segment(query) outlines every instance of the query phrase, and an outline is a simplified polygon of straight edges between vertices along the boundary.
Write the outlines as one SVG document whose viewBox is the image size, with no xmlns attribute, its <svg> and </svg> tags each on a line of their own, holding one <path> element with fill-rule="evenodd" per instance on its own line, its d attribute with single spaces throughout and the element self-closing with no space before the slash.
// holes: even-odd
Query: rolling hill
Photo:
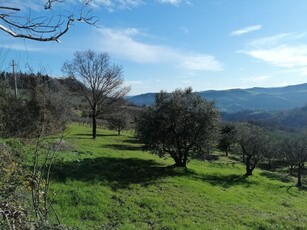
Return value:
<svg viewBox="0 0 307 230">
<path fill-rule="evenodd" d="M 307 83 L 303 84 L 283 87 L 269 88 L 260 88 L 258 87 L 246 89 L 215 90 L 196 92 L 206 99 L 215 101 L 218 109 L 223 112 L 235 112 L 243 110 L 262 110 L 271 111 L 284 110 L 296 108 L 305 106 L 307 102 Z M 149 106 L 154 102 L 156 93 L 148 93 L 134 96 L 128 98 L 129 102 L 139 106 Z"/>
</svg>

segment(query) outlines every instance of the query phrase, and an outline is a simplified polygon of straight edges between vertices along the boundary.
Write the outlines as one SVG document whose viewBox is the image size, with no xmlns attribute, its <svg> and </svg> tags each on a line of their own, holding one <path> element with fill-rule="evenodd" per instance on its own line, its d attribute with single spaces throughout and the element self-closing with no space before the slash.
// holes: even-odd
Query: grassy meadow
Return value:
<svg viewBox="0 0 307 230">
<path fill-rule="evenodd" d="M 204 162 L 193 160 L 188 163 L 188 170 L 177 169 L 170 167 L 173 163 L 172 159 L 163 159 L 141 150 L 140 145 L 133 136 L 132 132 L 123 132 L 121 136 L 117 136 L 115 131 L 103 129 L 98 129 L 98 136 L 96 140 L 91 139 L 91 128 L 71 124 L 65 133 L 64 143 L 71 147 L 59 153 L 61 160 L 55 164 L 52 176 L 51 188 L 53 204 L 63 224 L 73 229 L 307 229 L 307 192 L 294 187 L 295 181 L 284 181 L 283 176 L 273 173 L 256 169 L 253 176 L 247 178 L 243 176 L 245 172 L 243 165 L 239 162 L 231 160 L 218 153 L 209 161 Z"/>
</svg>

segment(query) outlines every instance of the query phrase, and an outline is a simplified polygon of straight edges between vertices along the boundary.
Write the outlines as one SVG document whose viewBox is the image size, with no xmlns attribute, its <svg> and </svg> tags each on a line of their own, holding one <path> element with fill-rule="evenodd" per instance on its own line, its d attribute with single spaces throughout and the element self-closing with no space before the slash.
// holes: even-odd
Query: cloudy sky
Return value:
<svg viewBox="0 0 307 230">
<path fill-rule="evenodd" d="M 92 49 L 99 52 L 108 52 L 113 62 L 123 67 L 126 84 L 132 86 L 131 95 L 149 92 L 156 92 L 163 90 L 171 91 L 177 88 L 191 87 L 196 91 L 215 89 L 220 89 L 258 87 L 274 87 L 307 82 L 307 0 L 171 0 L 94 0 L 91 6 L 92 10 L 91 14 L 99 19 L 95 26 L 77 23 L 73 25 L 68 33 L 61 39 L 61 43 L 52 42 L 44 43 L 12 38 L 0 31 L 1 61 L 1 71 L 11 71 L 10 61 L 13 59 L 18 63 L 17 70 L 26 71 L 31 67 L 35 72 L 40 71 L 53 76 L 62 76 L 61 69 L 63 62 L 72 59 L 74 51 Z M 39 14 L 41 0 L 24 1 L 12 0 L 10 4 L 26 8 L 31 4 L 33 16 Z M 75 7 L 74 0 L 66 0 L 71 3 L 70 10 Z M 62 12 L 69 12 L 62 9 L 55 9 L 53 13 Z M 3 5 L 8 1 L 0 0 Z"/>
</svg>

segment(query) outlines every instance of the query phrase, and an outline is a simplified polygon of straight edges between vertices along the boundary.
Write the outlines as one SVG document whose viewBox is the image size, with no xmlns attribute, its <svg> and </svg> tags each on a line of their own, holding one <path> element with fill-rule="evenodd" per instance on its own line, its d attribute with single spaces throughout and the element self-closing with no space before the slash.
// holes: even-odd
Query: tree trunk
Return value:
<svg viewBox="0 0 307 230">
<path fill-rule="evenodd" d="M 96 139 L 97 133 L 96 128 L 97 130 L 96 115 L 93 114 L 92 117 L 92 135 L 93 139 Z"/>
<path fill-rule="evenodd" d="M 186 157 L 180 158 L 179 156 L 175 158 L 172 158 L 176 161 L 175 162 L 174 166 L 177 167 L 182 167 L 186 168 Z"/>
<path fill-rule="evenodd" d="M 301 175 L 302 168 L 299 164 L 297 175 L 297 185 L 295 186 L 300 187 L 302 186 Z"/>
<path fill-rule="evenodd" d="M 290 165 L 290 176 L 293 176 L 293 165 Z"/>
<path fill-rule="evenodd" d="M 247 155 L 245 162 L 246 168 L 246 172 L 245 176 L 251 176 L 254 168 L 256 167 L 252 167 L 251 162 L 251 156 L 249 156 Z"/>
<path fill-rule="evenodd" d="M 182 167 L 186 168 L 186 162 L 178 161 L 180 162 L 177 162 L 173 165 L 176 167 Z"/>
</svg>

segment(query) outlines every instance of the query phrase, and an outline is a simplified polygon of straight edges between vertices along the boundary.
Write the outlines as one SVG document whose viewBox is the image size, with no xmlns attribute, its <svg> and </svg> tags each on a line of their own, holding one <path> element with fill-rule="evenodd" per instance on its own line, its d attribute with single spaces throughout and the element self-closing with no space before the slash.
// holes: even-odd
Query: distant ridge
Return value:
<svg viewBox="0 0 307 230">
<path fill-rule="evenodd" d="M 235 112 L 243 110 L 258 110 L 273 111 L 291 109 L 305 106 L 307 103 L 307 83 L 304 84 L 294 85 L 282 87 L 268 88 L 257 87 L 245 89 L 214 90 L 212 90 L 197 92 L 199 94 L 204 98 L 208 100 L 212 100 L 216 102 L 216 105 L 219 110 L 225 112 Z M 156 93 L 148 93 L 144 94 L 133 96 L 128 99 L 129 102 L 139 106 L 148 106 L 154 103 Z"/>
</svg>

